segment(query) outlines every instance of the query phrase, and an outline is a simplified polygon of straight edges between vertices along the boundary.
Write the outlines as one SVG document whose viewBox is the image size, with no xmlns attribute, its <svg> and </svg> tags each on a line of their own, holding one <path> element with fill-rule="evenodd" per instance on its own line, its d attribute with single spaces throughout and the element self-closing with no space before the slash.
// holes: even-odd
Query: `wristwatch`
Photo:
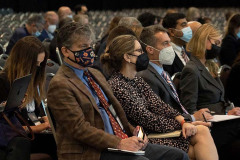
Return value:
<svg viewBox="0 0 240 160">
<path fill-rule="evenodd" d="M 192 122 L 192 118 L 190 114 L 185 114 L 185 112 L 182 116 L 184 117 L 185 122 L 191 123 Z"/>
</svg>

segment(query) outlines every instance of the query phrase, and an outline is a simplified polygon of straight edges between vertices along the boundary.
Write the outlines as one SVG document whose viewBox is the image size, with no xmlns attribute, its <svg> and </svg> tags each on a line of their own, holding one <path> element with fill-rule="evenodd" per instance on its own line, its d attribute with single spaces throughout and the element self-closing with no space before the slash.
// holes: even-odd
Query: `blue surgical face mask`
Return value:
<svg viewBox="0 0 240 160">
<path fill-rule="evenodd" d="M 41 32 L 37 31 L 36 32 L 31 34 L 36 37 L 37 37 L 41 35 Z"/>
<path fill-rule="evenodd" d="M 240 38 L 240 31 L 237 33 L 237 37 Z"/>
<path fill-rule="evenodd" d="M 183 36 L 179 38 L 186 42 L 189 42 L 191 40 L 192 36 L 192 31 L 190 27 L 191 26 L 187 27 L 186 27 L 181 30 L 183 32 Z"/>
</svg>

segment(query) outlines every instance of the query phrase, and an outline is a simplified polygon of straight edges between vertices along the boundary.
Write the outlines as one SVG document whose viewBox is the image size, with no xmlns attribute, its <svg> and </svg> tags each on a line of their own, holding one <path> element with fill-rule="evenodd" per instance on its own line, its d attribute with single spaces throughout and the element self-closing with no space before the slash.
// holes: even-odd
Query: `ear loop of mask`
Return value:
<svg viewBox="0 0 240 160">
<path fill-rule="evenodd" d="M 153 49 L 157 50 L 159 53 L 160 55 L 160 50 L 152 46 L 148 45 L 140 40 L 140 42 L 147 46 L 148 46 Z M 148 60 L 151 61 L 160 61 L 158 60 Z"/>
</svg>

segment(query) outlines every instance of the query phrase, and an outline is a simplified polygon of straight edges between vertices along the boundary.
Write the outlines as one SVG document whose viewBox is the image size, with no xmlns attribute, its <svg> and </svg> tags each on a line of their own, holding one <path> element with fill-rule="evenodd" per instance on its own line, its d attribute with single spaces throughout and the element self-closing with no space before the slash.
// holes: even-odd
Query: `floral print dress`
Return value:
<svg viewBox="0 0 240 160">
<path fill-rule="evenodd" d="M 146 134 L 153 133 L 164 133 L 171 132 L 177 130 L 181 130 L 181 126 L 178 121 L 174 120 L 176 116 L 180 115 L 180 113 L 164 102 L 154 93 L 150 87 L 143 79 L 139 77 L 135 77 L 134 79 L 130 79 L 125 77 L 119 72 L 118 73 L 114 73 L 111 77 L 108 82 L 112 89 L 114 94 L 122 106 L 130 123 L 135 126 L 138 125 L 142 126 Z M 188 153 L 189 145 L 189 139 L 184 139 L 186 138 L 182 137 L 171 138 L 153 139 L 149 139 L 150 142 L 154 144 L 158 144 L 175 147 L 183 150 Z"/>
</svg>

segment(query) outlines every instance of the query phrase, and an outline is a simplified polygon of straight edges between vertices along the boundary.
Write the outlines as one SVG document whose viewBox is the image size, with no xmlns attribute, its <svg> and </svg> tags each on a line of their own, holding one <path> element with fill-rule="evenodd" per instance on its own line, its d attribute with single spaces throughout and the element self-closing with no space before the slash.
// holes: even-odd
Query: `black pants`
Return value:
<svg viewBox="0 0 240 160">
<path fill-rule="evenodd" d="M 179 149 L 171 147 L 169 147 L 161 145 L 151 144 L 149 143 L 146 148 L 145 151 L 145 156 L 138 156 L 121 153 L 110 152 L 108 151 L 102 152 L 101 156 L 101 160 L 187 160 L 189 159 L 187 153 Z"/>
<path fill-rule="evenodd" d="M 30 151 L 31 145 L 30 141 L 25 138 L 21 137 L 16 137 L 11 140 L 6 148 L 1 148 L 0 151 L 0 160 L 30 160 Z"/>
<path fill-rule="evenodd" d="M 218 151 L 219 157 L 220 160 L 240 159 L 240 153 L 239 155 L 240 147 L 240 119 L 236 119 L 232 120 L 213 123 L 213 125 L 211 128 L 211 133 Z"/>
</svg>

